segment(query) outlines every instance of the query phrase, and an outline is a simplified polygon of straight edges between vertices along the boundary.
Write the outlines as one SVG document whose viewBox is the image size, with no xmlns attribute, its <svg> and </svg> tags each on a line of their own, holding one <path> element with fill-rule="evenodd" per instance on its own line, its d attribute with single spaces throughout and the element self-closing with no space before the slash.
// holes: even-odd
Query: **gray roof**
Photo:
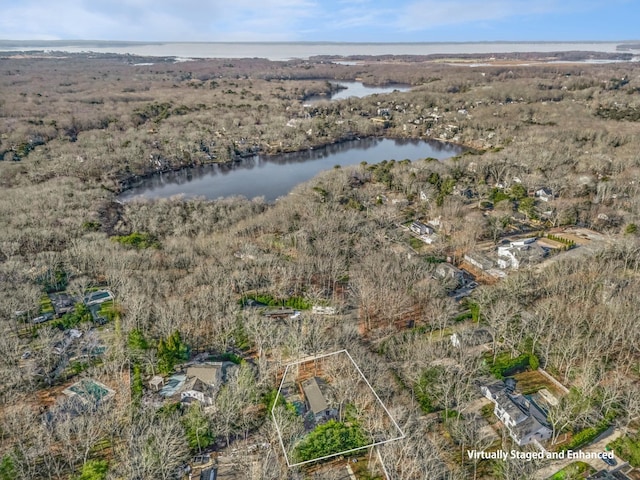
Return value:
<svg viewBox="0 0 640 480">
<path fill-rule="evenodd" d="M 481 265 L 483 269 L 488 269 L 494 266 L 494 262 L 482 253 L 475 251 L 467 253 L 464 257 L 467 261 L 472 261 L 477 263 Z"/>
<path fill-rule="evenodd" d="M 518 438 L 518 439 L 522 439 L 527 436 L 533 434 L 537 432 L 544 427 L 549 428 L 537 421 L 535 418 L 530 416 L 516 425 L 510 429 L 514 436 Z"/>
<path fill-rule="evenodd" d="M 315 377 L 302 382 L 302 386 L 306 399 L 309 404 L 310 408 L 315 415 L 328 409 L 328 404 L 320 388 L 316 378 Z"/>
<path fill-rule="evenodd" d="M 220 383 L 222 375 L 222 362 L 215 362 L 217 363 L 212 363 L 189 366 L 186 371 L 187 378 L 195 377 L 204 383 L 210 385 L 217 385 Z"/>
<path fill-rule="evenodd" d="M 193 377 L 187 380 L 183 385 L 181 389 L 182 392 L 190 391 L 191 390 L 204 393 L 205 394 L 211 394 L 211 386 L 206 384 L 197 378 Z"/>
<path fill-rule="evenodd" d="M 505 383 L 501 380 L 498 381 L 484 386 L 494 397 L 505 389 Z"/>
<path fill-rule="evenodd" d="M 481 329 L 469 330 L 459 332 L 458 337 L 461 342 L 466 346 L 471 347 L 482 345 L 489 343 L 493 341 L 493 337 L 490 332 L 486 329 L 480 328 Z M 501 387 L 504 388 L 504 383 Z"/>
<path fill-rule="evenodd" d="M 505 411 L 513 421 L 517 424 L 525 420 L 526 420 L 527 416 L 518 403 L 519 402 L 514 401 L 514 396 L 510 395 L 505 392 L 500 392 L 495 396 L 496 400 L 494 401 L 499 405 L 501 409 Z"/>
<path fill-rule="evenodd" d="M 200 475 L 200 480 L 216 480 L 217 476 L 217 467 L 212 467 L 202 471 Z"/>
</svg>

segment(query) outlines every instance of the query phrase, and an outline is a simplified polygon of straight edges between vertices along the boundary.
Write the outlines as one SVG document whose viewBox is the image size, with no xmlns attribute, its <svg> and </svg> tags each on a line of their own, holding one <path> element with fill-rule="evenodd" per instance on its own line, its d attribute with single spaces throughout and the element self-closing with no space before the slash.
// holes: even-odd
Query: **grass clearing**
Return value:
<svg viewBox="0 0 640 480">
<path fill-rule="evenodd" d="M 613 449 L 618 456 L 624 460 L 628 461 L 630 465 L 636 468 L 640 467 L 640 432 L 636 432 L 635 436 L 630 434 L 617 439 L 608 445 L 609 447 Z"/>
<path fill-rule="evenodd" d="M 579 461 L 570 464 L 565 467 L 554 474 L 547 480 L 573 480 L 582 479 L 586 478 L 597 471 L 588 464 L 584 462 Z"/>
</svg>

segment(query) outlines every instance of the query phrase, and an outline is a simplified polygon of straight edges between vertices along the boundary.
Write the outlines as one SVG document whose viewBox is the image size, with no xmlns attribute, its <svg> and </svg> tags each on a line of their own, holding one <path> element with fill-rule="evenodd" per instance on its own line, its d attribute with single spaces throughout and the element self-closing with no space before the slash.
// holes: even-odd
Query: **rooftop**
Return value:
<svg viewBox="0 0 640 480">
<path fill-rule="evenodd" d="M 186 380 L 186 374 L 176 374 L 169 377 L 169 378 L 164 386 L 159 393 L 161 396 L 168 397 L 175 395 L 184 384 Z"/>
<path fill-rule="evenodd" d="M 220 383 L 222 375 L 222 362 L 217 362 L 213 363 L 206 363 L 187 367 L 186 374 L 187 378 L 195 377 L 202 382 L 208 385 L 216 385 Z"/>
<path fill-rule="evenodd" d="M 316 376 L 301 383 L 306 398 L 313 413 L 318 414 L 328 409 L 328 405 L 324 396 L 321 391 Z"/>
</svg>

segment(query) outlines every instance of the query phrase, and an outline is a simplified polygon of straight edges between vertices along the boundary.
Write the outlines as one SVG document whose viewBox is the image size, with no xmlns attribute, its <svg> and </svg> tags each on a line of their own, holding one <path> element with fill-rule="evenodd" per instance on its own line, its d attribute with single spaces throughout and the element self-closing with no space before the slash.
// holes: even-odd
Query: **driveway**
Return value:
<svg viewBox="0 0 640 480">
<path fill-rule="evenodd" d="M 536 472 L 534 478 L 541 480 L 545 480 L 561 469 L 572 463 L 579 461 L 583 461 L 598 470 L 613 470 L 620 467 L 623 461 L 615 456 L 617 463 L 614 467 L 609 466 L 601 459 L 570 459 L 551 461 L 542 468 Z M 599 436 L 594 443 L 580 449 L 586 453 L 603 452 L 607 444 L 622 436 L 622 432 L 618 429 L 612 427 Z"/>
</svg>

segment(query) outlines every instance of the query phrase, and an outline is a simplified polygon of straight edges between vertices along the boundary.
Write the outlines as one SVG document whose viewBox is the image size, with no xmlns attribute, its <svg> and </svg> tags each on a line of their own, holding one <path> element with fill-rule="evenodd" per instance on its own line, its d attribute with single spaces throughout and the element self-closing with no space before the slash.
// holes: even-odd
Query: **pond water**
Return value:
<svg viewBox="0 0 640 480">
<path fill-rule="evenodd" d="M 147 199 L 166 198 L 177 195 L 183 195 L 187 198 L 202 197 L 209 199 L 241 195 L 248 198 L 263 197 L 270 202 L 290 192 L 295 186 L 312 178 L 321 171 L 328 170 L 337 165 L 343 166 L 356 165 L 364 161 L 370 164 L 393 159 L 400 161 L 405 159 L 416 160 L 432 157 L 441 160 L 460 154 L 463 150 L 461 146 L 435 141 L 376 138 L 366 138 L 331 145 L 313 150 L 273 156 L 259 155 L 235 163 L 189 168 L 173 172 L 155 174 L 142 180 L 138 185 L 123 192 L 119 197 L 120 201 L 125 202 L 137 199 Z"/>
<path fill-rule="evenodd" d="M 404 84 L 388 84 L 384 86 L 369 86 L 365 85 L 361 82 L 353 81 L 330 81 L 330 83 L 339 85 L 345 88 L 328 95 L 316 95 L 309 97 L 305 100 L 305 103 L 311 103 L 329 100 L 339 100 L 354 97 L 362 98 L 374 94 L 378 94 L 391 93 L 395 91 L 405 92 L 410 90 L 410 85 Z"/>
</svg>

